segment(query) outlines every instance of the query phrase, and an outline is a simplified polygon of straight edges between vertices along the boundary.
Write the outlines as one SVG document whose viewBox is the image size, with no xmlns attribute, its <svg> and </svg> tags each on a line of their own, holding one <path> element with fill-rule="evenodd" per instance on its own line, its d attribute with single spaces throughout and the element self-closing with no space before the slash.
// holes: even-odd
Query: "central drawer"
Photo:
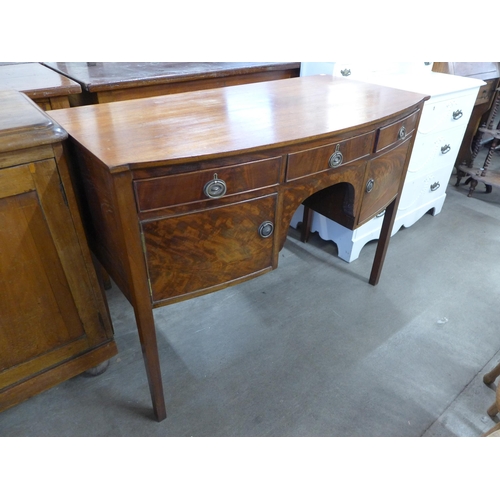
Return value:
<svg viewBox="0 0 500 500">
<path fill-rule="evenodd" d="M 286 180 L 290 181 L 333 168 L 337 168 L 353 162 L 370 155 L 373 149 L 375 132 L 371 132 L 356 137 L 335 143 L 294 153 L 288 154 L 288 162 Z"/>
<path fill-rule="evenodd" d="M 279 184 L 280 174 L 281 156 L 268 159 L 182 174 L 177 174 L 138 180 L 134 181 L 135 195 L 139 212 L 145 212 L 173 206 L 199 202 L 251 191 Z"/>
</svg>

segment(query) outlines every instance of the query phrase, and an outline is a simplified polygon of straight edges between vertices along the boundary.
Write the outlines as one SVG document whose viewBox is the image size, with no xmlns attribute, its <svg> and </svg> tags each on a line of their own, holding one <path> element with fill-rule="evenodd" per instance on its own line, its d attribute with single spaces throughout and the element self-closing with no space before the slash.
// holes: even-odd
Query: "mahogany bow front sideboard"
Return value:
<svg viewBox="0 0 500 500">
<path fill-rule="evenodd" d="M 354 229 L 386 208 L 369 282 L 374 286 L 379 279 L 419 119 L 426 95 L 327 76 L 312 76 L 52 111 L 48 114 L 68 132 L 67 149 L 91 249 L 134 308 L 156 420 L 163 420 L 166 414 L 152 309 L 233 285 L 275 269 L 294 213 L 303 201 L 347 227 Z"/>
</svg>

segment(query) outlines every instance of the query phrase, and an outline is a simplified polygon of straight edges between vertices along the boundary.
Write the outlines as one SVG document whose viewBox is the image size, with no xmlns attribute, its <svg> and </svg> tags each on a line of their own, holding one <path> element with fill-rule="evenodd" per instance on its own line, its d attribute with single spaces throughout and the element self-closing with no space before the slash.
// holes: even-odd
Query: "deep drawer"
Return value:
<svg viewBox="0 0 500 500">
<path fill-rule="evenodd" d="M 140 180 L 134 182 L 136 198 L 139 211 L 143 212 L 173 206 L 220 198 L 279 184 L 281 157 L 206 170 Z"/>
<path fill-rule="evenodd" d="M 379 152 L 390 147 L 398 142 L 404 141 L 406 137 L 414 131 L 419 114 L 420 113 L 416 112 L 405 118 L 380 129 L 376 147 L 376 152 Z"/>
<path fill-rule="evenodd" d="M 421 134 L 419 129 L 417 133 L 408 169 L 408 175 L 421 174 L 428 171 L 432 171 L 443 167 L 449 164 L 450 172 L 455 163 L 462 141 L 467 123 L 465 121 L 461 127 L 456 127 L 446 130 L 436 132 L 432 134 Z"/>
<path fill-rule="evenodd" d="M 294 153 L 288 155 L 288 162 L 286 180 L 289 181 L 303 177 L 332 168 L 336 168 L 360 159 L 367 156 L 372 152 L 375 135 L 375 131 L 346 140 L 332 144 Z"/>
<path fill-rule="evenodd" d="M 422 134 L 432 133 L 436 131 L 449 129 L 460 126 L 466 126 L 468 122 L 474 106 L 477 90 L 473 89 L 466 92 L 462 95 L 456 95 L 452 98 L 444 99 L 436 99 L 432 98 L 425 103 L 420 120 L 418 131 Z"/>
</svg>

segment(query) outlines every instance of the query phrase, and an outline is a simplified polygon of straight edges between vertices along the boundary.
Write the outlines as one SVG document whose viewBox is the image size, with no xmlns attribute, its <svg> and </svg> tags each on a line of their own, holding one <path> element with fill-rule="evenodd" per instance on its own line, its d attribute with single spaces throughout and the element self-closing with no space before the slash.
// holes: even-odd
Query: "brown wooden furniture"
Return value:
<svg viewBox="0 0 500 500">
<path fill-rule="evenodd" d="M 500 409 L 500 383 L 497 387 L 496 392 L 495 402 L 488 408 L 487 412 L 489 416 L 494 417 L 499 413 Z M 483 382 L 488 385 L 492 384 L 500 375 L 500 364 L 499 364 L 483 377 Z M 499 435 L 498 433 L 500 430 L 500 423 L 498 423 L 485 433 L 484 436 Z"/>
<path fill-rule="evenodd" d="M 7 89 L 21 91 L 36 102 L 43 110 L 66 108 L 70 106 L 69 97 L 81 93 L 81 88 L 79 84 L 64 76 L 46 67 L 39 63 L 27 63 L 25 64 L 10 64 L 0 66 L 0 89 Z"/>
<path fill-rule="evenodd" d="M 46 66 L 78 82 L 82 86 L 83 94 L 72 97 L 72 105 L 103 103 L 198 90 L 295 77 L 300 75 L 300 62 L 276 62 L 272 63 L 258 62 L 98 62 L 91 63 L 79 62 L 44 62 Z"/>
<path fill-rule="evenodd" d="M 498 87 L 500 82 L 500 72 L 499 63 L 495 62 L 435 62 L 433 65 L 433 71 L 461 76 L 481 79 L 487 84 L 480 88 L 471 117 L 462 142 L 455 164 L 458 172 L 458 166 L 463 165 L 470 167 L 472 164 L 474 154 L 474 150 L 478 145 L 474 143 L 474 139 L 478 131 L 479 126 L 484 122 L 492 105 L 495 95 L 495 91 Z"/>
<path fill-rule="evenodd" d="M 166 415 L 152 309 L 233 285 L 275 269 L 295 210 L 307 197 L 314 196 L 311 206 L 319 205 L 333 218 L 355 228 L 385 208 L 386 214 L 369 282 L 375 286 L 379 279 L 423 103 L 427 96 L 328 76 L 312 76 L 151 98 L 52 111 L 51 116 L 69 132 L 75 174 L 84 192 L 85 216 L 91 248 L 134 307 L 156 419 L 162 420 Z"/>
<path fill-rule="evenodd" d="M 493 186 L 500 187 L 500 164 L 493 165 L 492 161 L 500 142 L 500 121 L 497 121 L 500 116 L 500 87 L 496 92 L 496 96 L 487 118 L 487 122 L 479 128 L 475 138 L 476 146 L 474 149 L 471 165 L 458 165 L 457 180 L 456 185 L 458 186 L 463 177 L 468 176 L 466 183 L 470 185 L 468 197 L 471 197 L 478 183 L 483 182 L 486 186 L 486 193 L 490 193 Z M 481 164 L 478 155 L 480 146 L 483 142 L 483 137 L 486 141 L 485 144 L 490 141 L 487 154 Z"/>
<path fill-rule="evenodd" d="M 0 91 L 0 411 L 106 361 L 117 352 L 113 337 L 112 327 L 106 304 L 94 270 L 62 151 L 62 142 L 68 135 L 44 113 L 26 95 L 13 91 Z"/>
</svg>

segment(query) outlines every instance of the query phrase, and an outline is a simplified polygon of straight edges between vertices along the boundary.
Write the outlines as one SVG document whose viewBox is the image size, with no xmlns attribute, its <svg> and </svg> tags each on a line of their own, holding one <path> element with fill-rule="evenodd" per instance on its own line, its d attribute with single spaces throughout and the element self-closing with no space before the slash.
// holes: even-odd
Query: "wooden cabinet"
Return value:
<svg viewBox="0 0 500 500">
<path fill-rule="evenodd" d="M 71 102 L 73 106 L 121 101 L 191 91 L 296 77 L 300 74 L 300 63 L 296 62 L 91 62 L 45 62 L 44 65 L 79 83 L 82 88 L 82 93 L 71 97 Z"/>
<path fill-rule="evenodd" d="M 35 101 L 38 106 L 44 110 L 48 110 L 66 108 L 70 106 L 70 96 L 74 96 L 81 93 L 81 88 L 79 84 L 63 75 L 38 63 L 28 63 L 24 64 L 8 64 L 0 66 L 0 89 L 4 90 L 8 89 L 22 92 Z"/>
<path fill-rule="evenodd" d="M 0 411 L 7 408 L 56 384 L 102 363 L 116 353 L 109 316 L 94 270 L 81 225 L 65 163 L 61 158 L 62 152 L 61 142 L 67 135 L 25 96 L 16 92 L 0 92 Z"/>
<path fill-rule="evenodd" d="M 276 268 L 293 213 L 303 201 L 322 199 L 329 203 L 331 217 L 353 224 L 385 209 L 386 214 L 369 281 L 374 286 L 379 280 L 400 193 L 422 106 L 428 96 L 321 76 L 288 79 L 144 99 L 52 111 L 50 115 L 68 131 L 74 173 L 79 176 L 90 246 L 134 308 L 156 419 L 163 420 L 166 416 L 153 313 L 154 308 L 234 285 Z"/>
</svg>

